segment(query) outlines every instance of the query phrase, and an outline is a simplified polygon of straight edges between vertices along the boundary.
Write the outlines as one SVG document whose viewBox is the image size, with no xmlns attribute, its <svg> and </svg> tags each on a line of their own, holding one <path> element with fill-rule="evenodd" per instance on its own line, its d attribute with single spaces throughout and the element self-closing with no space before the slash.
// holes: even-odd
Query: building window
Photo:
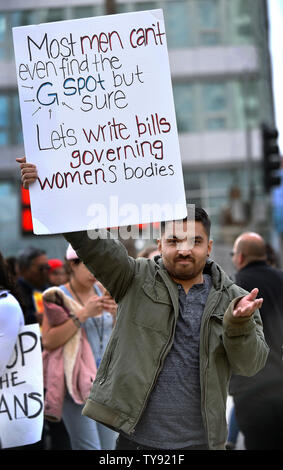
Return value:
<svg viewBox="0 0 283 470">
<path fill-rule="evenodd" d="M 195 88 L 193 84 L 180 83 L 174 85 L 173 89 L 174 98 L 176 113 L 178 132 L 192 132 L 196 130 L 195 102 L 196 102 L 194 94 Z"/>
<path fill-rule="evenodd" d="M 75 19 L 85 18 L 89 18 L 96 15 L 96 13 L 93 6 L 79 6 L 81 7 L 76 7 L 72 8 L 72 18 Z"/>
<path fill-rule="evenodd" d="M 16 145 L 21 144 L 23 140 L 22 136 L 20 115 L 18 95 L 15 91 L 14 93 L 0 93 L 0 146 Z"/>
<path fill-rule="evenodd" d="M 228 121 L 228 112 L 229 114 L 227 95 L 227 83 L 211 83 L 203 84 L 201 88 L 202 100 L 203 117 L 204 123 L 204 128 L 208 130 L 212 130 L 223 129 L 227 127 Z"/>
<path fill-rule="evenodd" d="M 18 185 L 10 181 L 0 180 L 0 204 L 1 208 L 0 229 L 0 246 L 5 248 L 6 251 L 10 244 L 15 243 L 15 239 L 17 238 L 19 231 L 18 215 L 19 213 L 18 189 Z"/>
<path fill-rule="evenodd" d="M 245 0 L 237 0 L 237 21 L 236 19 L 237 25 L 237 29 L 238 37 L 244 41 L 251 38 L 252 34 L 251 13 L 251 5 L 249 1 Z"/>
<path fill-rule="evenodd" d="M 167 41 L 170 48 L 176 48 L 189 47 L 193 45 L 192 37 L 191 33 L 192 33 L 189 22 L 190 18 L 189 5 L 187 1 L 178 1 L 169 1 L 164 3 L 163 7 Z"/>
<path fill-rule="evenodd" d="M 11 96 L 11 128 L 12 130 L 10 136 L 11 134 L 11 138 L 10 140 L 13 145 L 19 145 L 23 143 L 23 140 L 22 127 L 20 109 L 19 98 L 17 93 L 13 93 Z"/>
<path fill-rule="evenodd" d="M 32 24 L 35 24 L 37 21 L 37 10 L 23 10 L 19 11 L 16 11 L 11 13 L 11 23 L 12 27 L 24 26 Z"/>
<path fill-rule="evenodd" d="M 197 43 L 204 46 L 220 44 L 221 42 L 221 8 L 220 0 L 197 0 L 195 4 L 197 16 L 198 28 L 198 39 Z"/>
<path fill-rule="evenodd" d="M 65 10 L 62 8 L 48 8 L 44 9 L 39 10 L 39 21 L 42 23 L 52 22 L 61 21 L 65 19 Z"/>
<path fill-rule="evenodd" d="M 4 13 L 0 13 L 0 60 L 4 60 L 6 59 L 7 49 L 8 44 L 7 43 L 8 32 L 7 15 Z"/>
<path fill-rule="evenodd" d="M 4 146 L 9 144 L 9 106 L 8 97 L 4 95 L 1 94 L 0 97 L 0 146 Z"/>
<path fill-rule="evenodd" d="M 128 3 L 119 3 L 116 5 L 116 9 L 118 14 L 121 13 L 125 13 L 131 11 L 131 5 Z"/>
<path fill-rule="evenodd" d="M 214 131 L 224 129 L 235 129 L 256 128 L 261 124 L 262 116 L 260 105 L 259 82 L 254 77 L 246 80 L 231 80 L 213 81 L 200 83 L 195 81 L 181 82 L 177 82 L 173 83 L 173 91 L 178 130 L 180 132 L 193 132 Z"/>
<path fill-rule="evenodd" d="M 258 82 L 255 80 L 248 80 L 239 82 L 240 96 L 240 103 L 242 114 L 242 121 L 245 127 L 251 127 L 249 128 L 255 127 L 259 125 L 260 117 L 261 113 L 259 107 L 259 91 Z"/>
<path fill-rule="evenodd" d="M 233 0 L 233 2 L 229 2 L 229 6 L 230 12 L 229 16 L 230 30 L 230 34 L 233 40 L 233 43 L 241 45 L 242 44 L 248 44 L 253 42 L 253 24 L 252 20 L 254 13 L 252 10 L 254 2 L 250 0 Z"/>
<path fill-rule="evenodd" d="M 158 8 L 159 8 L 158 2 L 146 1 L 142 1 L 144 2 L 139 2 L 135 3 L 134 8 L 135 11 L 141 11 L 152 10 Z"/>
</svg>

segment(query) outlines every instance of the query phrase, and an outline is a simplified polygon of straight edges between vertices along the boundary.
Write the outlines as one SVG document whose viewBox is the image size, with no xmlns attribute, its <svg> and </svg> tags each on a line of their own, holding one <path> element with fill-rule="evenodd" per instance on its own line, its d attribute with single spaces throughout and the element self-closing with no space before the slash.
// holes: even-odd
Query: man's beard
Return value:
<svg viewBox="0 0 283 470">
<path fill-rule="evenodd" d="M 188 280 L 196 278 L 200 273 L 202 273 L 205 265 L 206 259 L 203 264 L 199 263 L 195 264 L 195 259 L 190 256 L 182 257 L 184 256 L 178 256 L 174 261 L 174 263 L 178 263 L 177 262 L 182 260 L 187 261 L 191 261 L 191 264 L 182 268 L 182 266 L 179 266 L 178 269 L 174 269 L 173 266 L 168 269 L 169 266 L 167 267 L 165 262 L 165 266 L 172 277 L 176 279 L 183 280 Z"/>
</svg>

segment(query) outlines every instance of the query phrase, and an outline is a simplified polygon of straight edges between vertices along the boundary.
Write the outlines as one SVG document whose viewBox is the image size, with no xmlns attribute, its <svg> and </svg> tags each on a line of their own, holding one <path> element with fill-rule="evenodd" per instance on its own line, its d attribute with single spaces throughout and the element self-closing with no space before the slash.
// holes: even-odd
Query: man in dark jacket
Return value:
<svg viewBox="0 0 283 470">
<path fill-rule="evenodd" d="M 266 342 L 271 349 L 265 367 L 253 377 L 244 377 L 235 374 L 231 379 L 230 391 L 234 399 L 236 415 L 239 427 L 245 437 L 245 445 L 247 449 L 283 449 L 283 363 L 282 358 L 283 348 L 283 272 L 268 265 L 266 261 L 266 248 L 265 243 L 261 236 L 255 233 L 247 232 L 239 236 L 234 243 L 233 252 L 233 262 L 238 271 L 236 275 L 236 284 L 248 291 L 256 286 L 259 290 L 259 295 L 264 301 L 260 310 Z"/>
</svg>

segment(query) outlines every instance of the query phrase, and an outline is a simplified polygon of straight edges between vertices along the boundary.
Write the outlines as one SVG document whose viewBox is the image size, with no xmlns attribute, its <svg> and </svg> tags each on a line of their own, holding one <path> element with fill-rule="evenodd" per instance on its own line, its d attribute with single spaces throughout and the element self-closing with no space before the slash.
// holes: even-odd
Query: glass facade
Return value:
<svg viewBox="0 0 283 470">
<path fill-rule="evenodd" d="M 200 0 L 195 2 L 196 14 L 198 21 L 198 44 L 205 46 L 216 45 L 221 44 L 222 40 L 221 10 L 221 0 Z"/>
<path fill-rule="evenodd" d="M 210 46 L 233 43 L 244 43 L 251 39 L 251 27 L 249 27 L 251 20 L 250 2 L 239 0 L 230 1 L 226 0 L 166 0 L 162 1 L 117 2 L 117 12 L 163 8 L 169 48 L 176 48 Z M 173 83 L 176 112 L 179 132 L 200 132 L 204 130 L 243 128 L 248 124 L 252 127 L 258 125 L 259 111 L 259 104 L 256 80 L 252 80 L 247 83 L 235 82 L 224 80 L 210 83 L 178 82 Z M 75 7 L 55 8 L 41 8 L 34 10 L 28 10 L 5 12 L 0 13 L 0 62 L 13 59 L 13 51 L 11 29 L 17 26 L 99 15 L 106 13 L 102 5 L 83 5 Z M 22 139 L 17 91 L 0 92 L 0 147 L 21 143 Z M 227 28 L 234 33 L 225 38 Z"/>
<path fill-rule="evenodd" d="M 258 79 L 253 79 L 245 80 L 228 78 L 230 79 L 216 81 L 206 80 L 202 82 L 197 80 L 183 81 L 177 81 L 173 82 L 173 91 L 176 111 L 177 123 L 179 132 L 198 132 L 228 129 L 245 129 L 248 125 L 249 128 L 258 127 L 261 122 L 261 113 L 258 86 Z"/>
<path fill-rule="evenodd" d="M 163 7 L 165 23 L 167 37 L 168 47 L 173 48 L 178 48 L 191 47 L 193 43 L 193 33 L 190 27 L 190 12 L 189 3 L 187 2 L 177 0 L 176 2 L 165 2 Z"/>
<path fill-rule="evenodd" d="M 204 125 L 205 129 L 209 130 L 213 130 L 227 128 L 229 108 L 228 103 L 227 83 L 216 82 L 214 83 L 207 83 L 202 86 L 201 95 L 202 98 L 201 101 L 204 117 Z"/>
<path fill-rule="evenodd" d="M 254 42 L 253 34 L 251 2 L 246 0 L 158 0 L 160 1 L 117 2 L 117 9 L 118 13 L 133 11 L 139 11 L 151 9 L 162 8 L 164 13 L 168 43 L 169 48 L 178 48 L 235 44 L 249 44 Z M 33 24 L 94 16 L 106 14 L 103 4 L 90 6 L 82 3 L 80 6 L 51 8 L 40 8 L 32 10 L 26 9 L 19 11 L 0 11 L 0 60 L 13 60 L 13 51 L 11 27 Z"/>
<path fill-rule="evenodd" d="M 18 204 L 17 191 L 14 183 L 8 180 L 0 180 L 0 196 L 1 206 L 0 229 L 0 233 L 7 233 L 7 225 L 9 228 L 10 237 L 15 237 L 18 233 L 18 220 L 15 216 L 18 212 Z"/>
<path fill-rule="evenodd" d="M 18 95 L 17 91 L 9 92 L 0 91 L 0 147 L 7 146 L 17 145 L 23 143 L 20 112 Z"/>
<path fill-rule="evenodd" d="M 179 52 L 188 48 L 211 48 L 221 46 L 234 46 L 253 45 L 257 47 L 255 31 L 260 27 L 256 23 L 258 17 L 255 13 L 255 0 L 160 0 L 150 1 L 116 0 L 117 13 L 162 8 L 164 13 L 168 48 Z M 258 127 L 265 112 L 262 104 L 261 65 L 259 63 L 259 72 L 253 76 L 245 76 L 244 72 L 236 76 L 228 73 L 214 80 L 209 75 L 195 78 L 184 77 L 173 80 L 173 89 L 178 129 L 179 133 L 198 133 L 231 130 L 244 130 Z M 209 211 L 212 219 L 216 239 L 221 239 L 220 228 L 223 223 L 225 210 L 231 196 L 231 188 L 237 187 L 245 200 L 249 196 L 246 192 L 248 186 L 247 177 L 243 168 L 225 169 L 225 163 L 221 169 L 197 171 L 189 168 L 183 168 L 188 201 L 201 205 Z M 12 36 L 12 27 L 101 15 L 105 14 L 104 2 L 85 6 L 83 0 L 78 0 L 76 5 L 51 8 L 24 9 L 20 11 L 0 11 L 0 67 L 14 60 Z M 0 89 L 0 150 L 23 143 L 17 89 Z M 19 220 L 14 215 L 19 213 L 18 196 L 18 182 L 0 179 L 0 202 L 1 208 L 0 227 L 0 245 L 12 247 L 19 235 Z M 261 174 L 258 168 L 253 174 L 256 198 L 261 199 Z M 13 229 L 13 236 L 8 235 Z M 51 237 L 46 240 L 51 244 Z"/>
<path fill-rule="evenodd" d="M 250 128 L 259 126 L 261 119 L 261 115 L 259 103 L 258 82 L 254 79 L 245 82 L 238 80 L 206 81 L 202 83 L 197 81 L 177 82 L 173 82 L 173 90 L 177 122 L 179 132 L 197 132 L 230 129 L 244 129 L 248 124 Z M 9 92 L 0 91 L 0 147 L 20 144 L 23 140 L 22 136 L 21 123 L 18 95 L 17 91 Z"/>
<path fill-rule="evenodd" d="M 160 1 L 144 2 L 119 2 L 117 6 L 119 13 L 128 11 L 143 10 L 159 8 L 163 9 L 166 27 L 167 40 L 169 48 L 206 47 L 228 44 L 233 45 L 250 44 L 254 42 L 252 24 L 252 12 L 250 1 L 245 0 L 161 0 Z"/>
</svg>

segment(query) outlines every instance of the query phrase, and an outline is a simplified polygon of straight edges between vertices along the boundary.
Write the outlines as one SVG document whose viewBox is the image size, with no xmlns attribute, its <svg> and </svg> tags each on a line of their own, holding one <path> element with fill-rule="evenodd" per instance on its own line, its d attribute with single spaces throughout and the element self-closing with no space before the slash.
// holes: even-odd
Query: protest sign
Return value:
<svg viewBox="0 0 283 470">
<path fill-rule="evenodd" d="M 30 189 L 34 233 L 44 234 L 145 223 L 163 220 L 179 219 L 186 216 L 186 203 L 173 97 L 165 29 L 162 9 L 130 13 L 13 28 L 13 34 L 19 94 L 26 156 L 28 161 L 37 165 L 39 179 Z"/>
<path fill-rule="evenodd" d="M 43 424 L 43 380 L 42 357 L 40 339 L 40 332 L 38 323 L 24 326 L 20 330 L 14 350 L 13 354 L 0 380 L 0 442 L 2 448 L 16 447 L 35 443 L 41 439 Z"/>
</svg>

